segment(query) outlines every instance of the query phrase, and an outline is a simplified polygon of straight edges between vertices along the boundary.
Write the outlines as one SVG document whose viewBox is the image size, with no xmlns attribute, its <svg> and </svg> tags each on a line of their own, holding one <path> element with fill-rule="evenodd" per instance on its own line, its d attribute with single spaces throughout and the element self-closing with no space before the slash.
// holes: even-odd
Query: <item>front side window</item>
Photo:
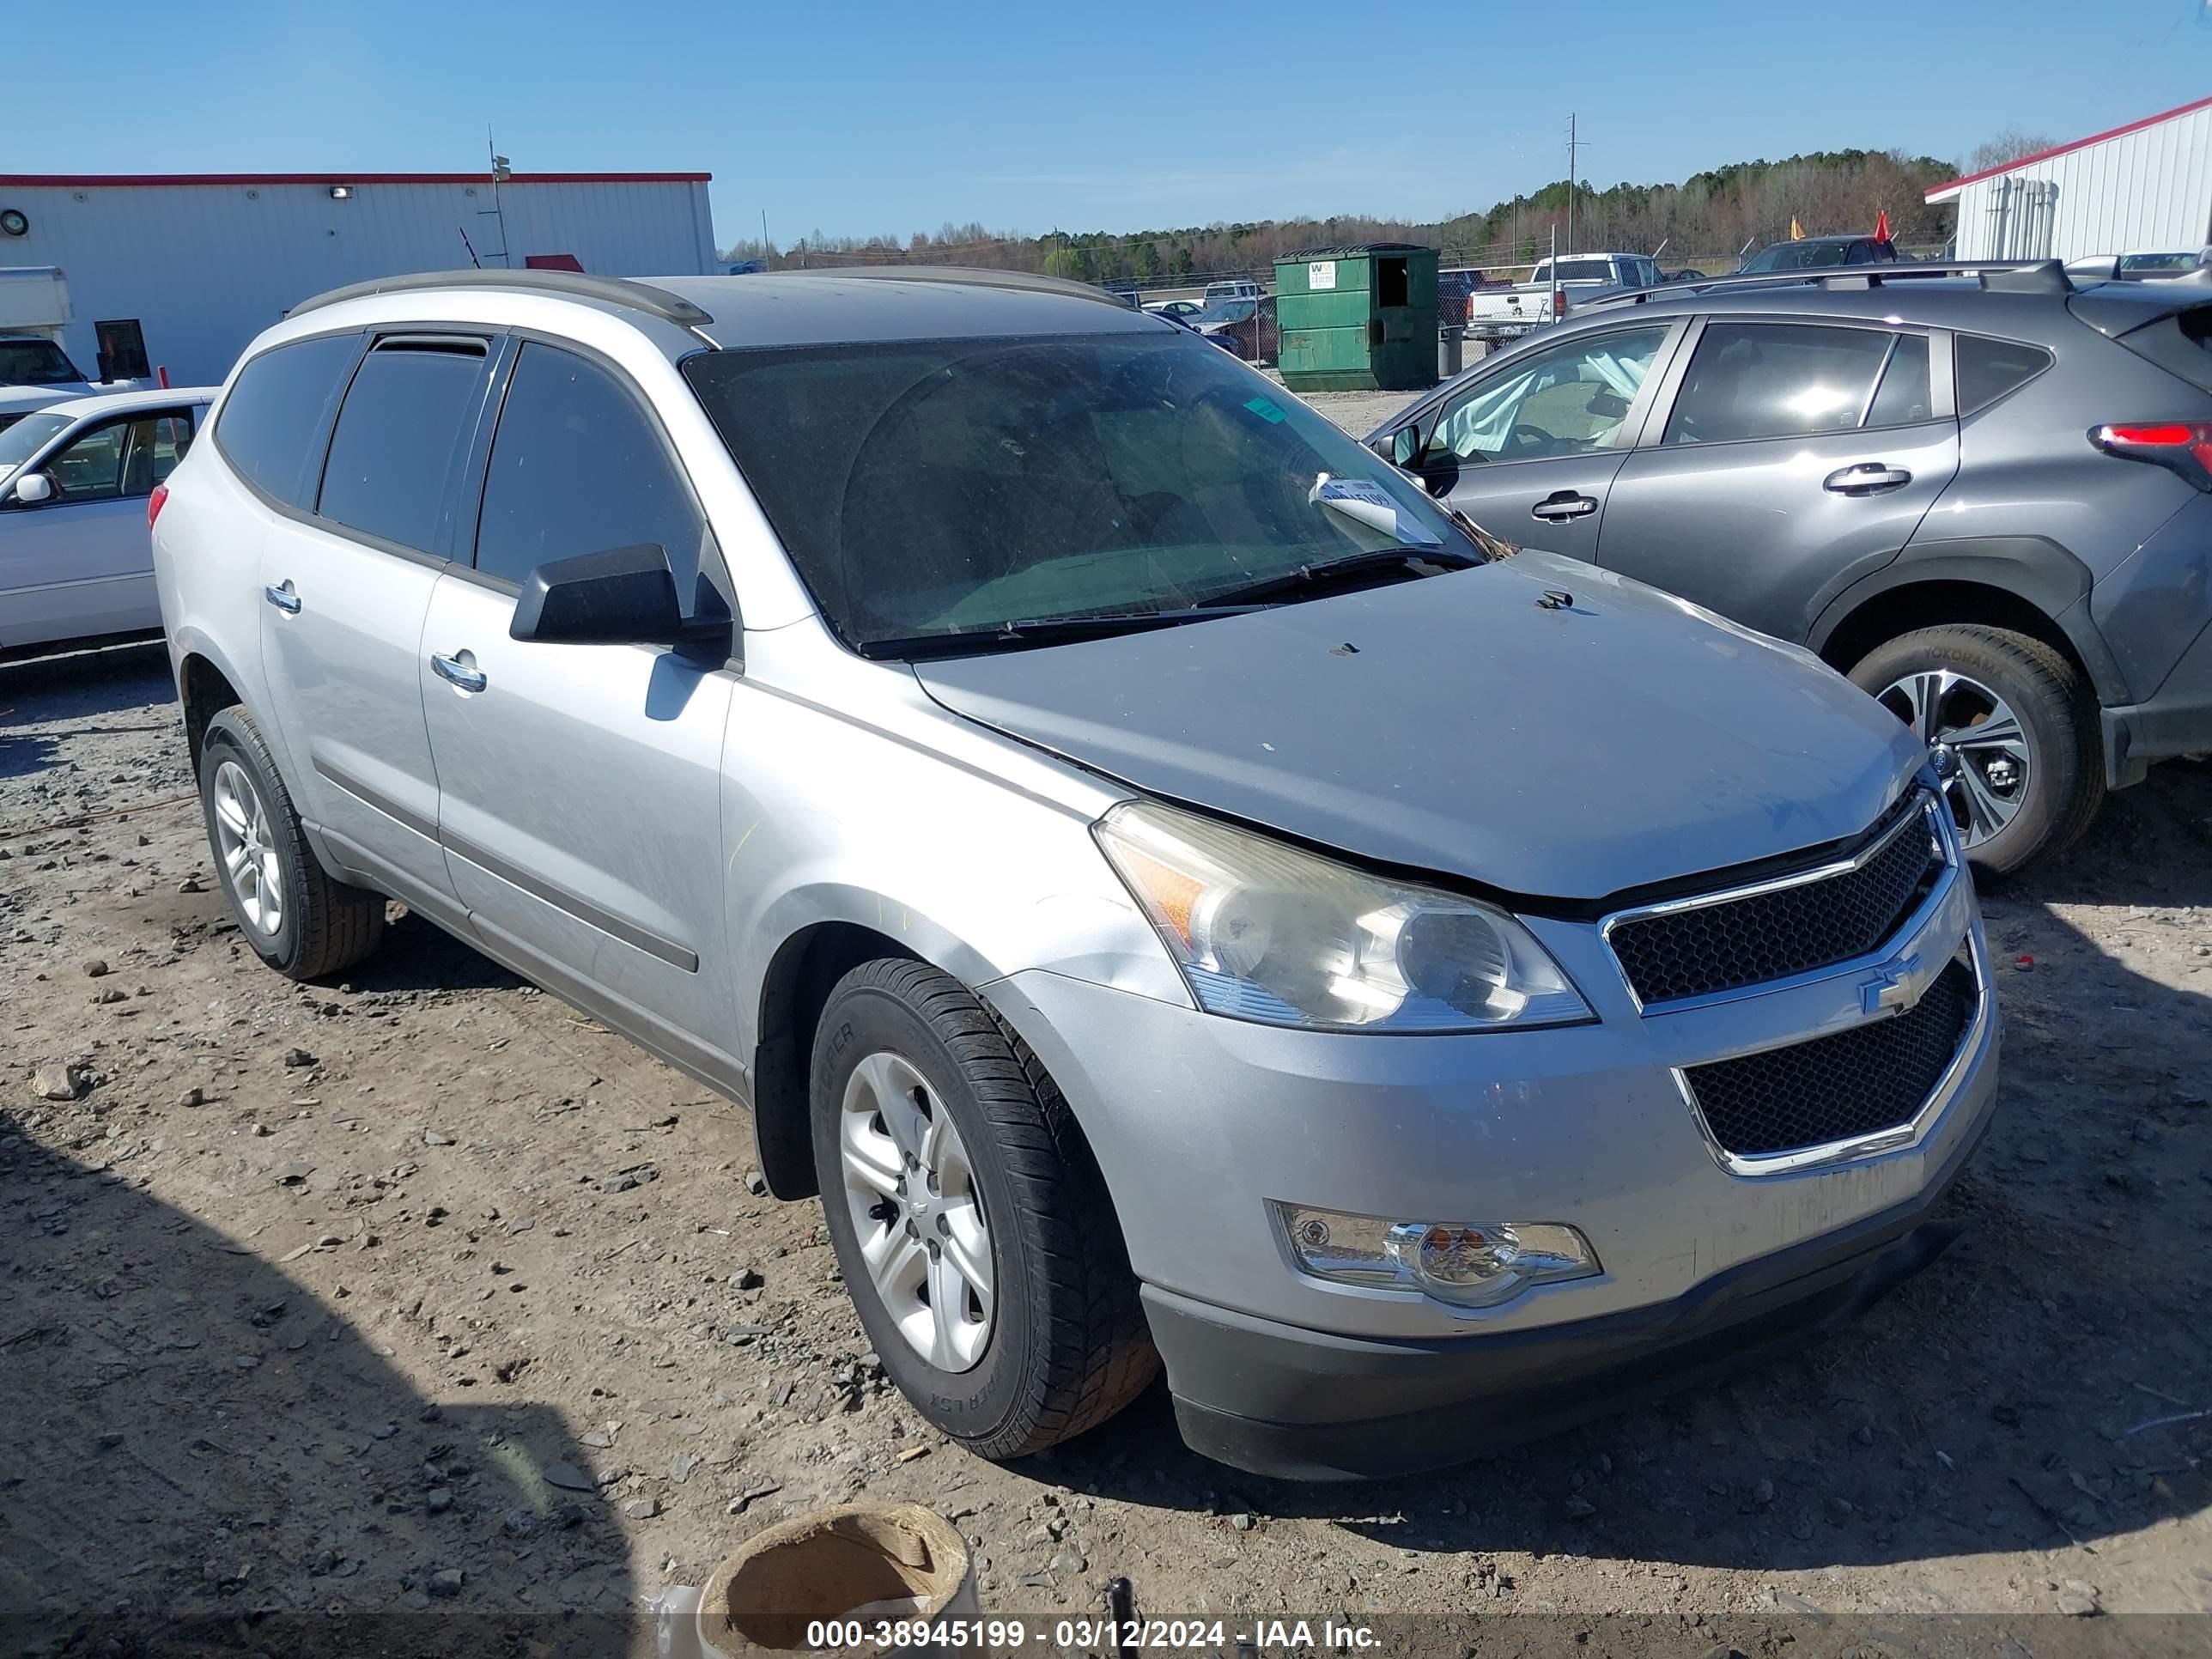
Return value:
<svg viewBox="0 0 2212 1659">
<path fill-rule="evenodd" d="M 1543 349 L 1473 388 L 1441 418 L 1426 449 L 1431 456 L 1486 461 L 1526 459 L 1585 453 L 1613 446 L 1668 330 L 1663 325 L 1613 331 Z"/>
<path fill-rule="evenodd" d="M 481 343 L 424 344 L 386 341 L 371 351 L 354 377 L 333 433 L 316 509 L 319 517 L 407 549 L 434 555 L 441 550 L 451 477 L 480 404 L 486 360 Z"/>
<path fill-rule="evenodd" d="M 1216 349 L 1186 336 L 1148 331 L 1086 336 L 908 341 L 699 353 L 684 369 L 829 623 L 854 645 L 990 635 L 1025 623 L 1194 611 L 1233 591 L 1352 555 L 1437 552 L 1462 564 L 1484 555 L 1416 486 L 1294 397 L 1277 392 Z"/>
<path fill-rule="evenodd" d="M 490 457 L 476 543 L 476 566 L 486 574 L 519 583 L 538 565 L 566 557 L 643 544 L 659 545 L 666 553 L 686 615 L 700 610 L 699 580 L 719 564 L 701 508 L 658 430 L 617 377 L 580 355 L 532 342 L 523 346 L 506 394 Z"/>
<path fill-rule="evenodd" d="M 131 422 L 122 419 L 95 428 L 70 443 L 48 463 L 45 470 L 54 480 L 57 498 L 61 503 L 74 504 L 115 499 L 125 494 L 125 463 L 130 446 Z"/>
<path fill-rule="evenodd" d="M 303 509 L 312 503 L 318 477 L 309 457 L 323 434 L 325 420 L 362 348 L 359 336 L 337 334 L 275 347 L 245 365 L 224 400 L 213 436 L 216 447 L 234 469 L 264 495 L 286 507 Z"/>
<path fill-rule="evenodd" d="M 1713 323 L 1705 328 L 1663 439 L 1669 444 L 1726 441 L 1845 430 L 1857 427 L 1890 352 L 1892 337 L 1887 331 L 1784 324 Z"/>
</svg>

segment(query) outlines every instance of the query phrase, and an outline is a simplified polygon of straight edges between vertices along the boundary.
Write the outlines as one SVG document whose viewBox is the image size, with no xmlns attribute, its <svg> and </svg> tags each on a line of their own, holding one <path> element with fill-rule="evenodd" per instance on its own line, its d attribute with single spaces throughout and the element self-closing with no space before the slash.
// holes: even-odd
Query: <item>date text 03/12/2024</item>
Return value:
<svg viewBox="0 0 2212 1659">
<path fill-rule="evenodd" d="M 996 1617 L 963 1620 L 854 1620 L 812 1621 L 806 1628 L 806 1645 L 812 1649 L 972 1649 L 982 1653 L 1006 1653 L 1030 1647 L 1063 1652 L 1122 1652 L 1141 1649 L 1225 1653 L 1326 1650 L 1365 1652 L 1379 1645 L 1370 1627 L 1328 1620 L 1265 1620 L 1233 1629 L 1223 1620 L 1061 1618 L 1052 1621 Z"/>
</svg>

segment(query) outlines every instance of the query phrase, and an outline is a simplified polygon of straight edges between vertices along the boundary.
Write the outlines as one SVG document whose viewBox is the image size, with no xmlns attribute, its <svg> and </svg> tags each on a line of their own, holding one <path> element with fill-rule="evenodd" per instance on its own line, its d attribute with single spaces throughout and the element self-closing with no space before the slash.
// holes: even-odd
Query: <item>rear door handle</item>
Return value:
<svg viewBox="0 0 2212 1659">
<path fill-rule="evenodd" d="M 1595 499 L 1571 490 L 1560 490 L 1536 503 L 1531 509 L 1532 517 L 1552 522 L 1564 521 L 1589 515 L 1597 510 L 1598 503 Z"/>
<path fill-rule="evenodd" d="M 1824 479 L 1824 488 L 1831 492 L 1854 496 L 1867 495 L 1899 488 L 1911 483 L 1913 477 L 1910 471 L 1880 463 L 1862 463 L 1838 469 Z"/>
<path fill-rule="evenodd" d="M 297 614 L 301 609 L 302 602 L 295 591 L 291 580 L 288 579 L 280 585 L 266 585 L 264 591 L 266 602 L 287 614 Z"/>
<path fill-rule="evenodd" d="M 488 676 L 474 667 L 469 653 L 464 652 L 453 657 L 434 654 L 429 659 L 432 668 L 436 674 L 464 692 L 475 693 L 483 691 L 488 684 Z"/>
</svg>

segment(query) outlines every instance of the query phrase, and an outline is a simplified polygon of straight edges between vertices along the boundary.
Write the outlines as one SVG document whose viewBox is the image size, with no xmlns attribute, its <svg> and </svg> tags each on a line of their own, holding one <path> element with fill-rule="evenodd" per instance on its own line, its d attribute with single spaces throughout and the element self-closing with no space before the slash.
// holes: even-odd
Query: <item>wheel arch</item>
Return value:
<svg viewBox="0 0 2212 1659">
<path fill-rule="evenodd" d="M 184 649 L 179 656 L 176 675 L 186 738 L 188 758 L 196 774 L 209 723 L 215 714 L 225 708 L 245 702 L 235 680 L 211 653 L 195 647 Z"/>
<path fill-rule="evenodd" d="M 1845 672 L 1869 652 L 1889 639 L 1920 628 L 1954 623 L 2002 628 L 2042 640 L 2084 672 L 2103 703 L 2124 702 L 2128 695 L 2121 672 L 2080 604 L 2092 586 L 2089 570 L 2055 543 L 2030 537 L 1931 544 L 1929 552 L 1907 554 L 1853 585 L 1826 605 L 1808 635 L 1808 644 L 1830 665 Z"/>
</svg>

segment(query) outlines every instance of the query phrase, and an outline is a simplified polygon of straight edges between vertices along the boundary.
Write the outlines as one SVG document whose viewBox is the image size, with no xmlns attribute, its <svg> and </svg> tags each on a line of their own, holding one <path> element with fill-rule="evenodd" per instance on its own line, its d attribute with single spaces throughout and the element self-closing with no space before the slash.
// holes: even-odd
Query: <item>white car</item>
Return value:
<svg viewBox="0 0 2212 1659">
<path fill-rule="evenodd" d="M 24 416 L 0 432 L 0 659 L 69 643 L 158 633 L 162 624 L 153 574 L 149 526 L 154 495 L 189 447 L 216 389 L 199 386 L 82 397 Z"/>
</svg>

